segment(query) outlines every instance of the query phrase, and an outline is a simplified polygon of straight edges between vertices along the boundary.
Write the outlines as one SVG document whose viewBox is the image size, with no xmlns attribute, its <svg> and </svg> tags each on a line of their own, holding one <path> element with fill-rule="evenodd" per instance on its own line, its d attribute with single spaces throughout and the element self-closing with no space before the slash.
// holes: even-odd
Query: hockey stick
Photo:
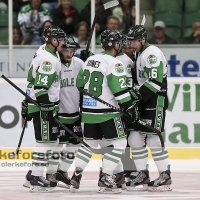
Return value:
<svg viewBox="0 0 200 200">
<path fill-rule="evenodd" d="M 96 11 L 96 12 L 92 25 L 90 32 L 90 33 L 87 44 L 86 49 L 86 56 L 89 50 L 90 45 L 92 37 L 96 22 L 101 12 L 102 12 L 110 8 L 117 6 L 119 3 L 117 0 L 113 0 L 113 1 L 108 2 L 99 7 Z"/>
<path fill-rule="evenodd" d="M 80 88 L 77 89 L 85 95 L 89 96 L 98 101 L 101 103 L 102 103 L 111 108 L 123 114 L 127 115 L 127 113 L 120 108 L 118 108 L 112 105 L 97 97 L 96 97 L 89 93 L 87 91 Z M 148 128 L 157 134 L 160 140 L 162 148 L 162 151 L 164 151 L 164 141 L 160 131 L 159 131 L 153 127 L 148 125 L 148 124 L 143 121 L 139 120 L 137 122 L 142 125 Z"/>
<path fill-rule="evenodd" d="M 82 140 L 68 128 L 57 119 L 54 116 L 54 121 L 65 130 L 72 135 L 75 139 L 91 150 L 93 153 L 98 154 L 103 154 L 101 149 L 95 149 L 91 147 L 86 143 Z M 38 107 L 39 109 L 40 107 L 40 105 L 34 100 L 30 97 L 23 91 L 7 78 L 4 75 L 0 76 L 4 79 L 17 90 L 24 96 L 32 103 Z M 102 151 L 108 153 L 113 150 L 113 147 L 107 147 L 109 148 L 109 152 L 105 150 Z"/>
<path fill-rule="evenodd" d="M 9 158 L 13 159 L 17 154 L 18 156 L 18 154 L 21 144 L 25 130 L 27 122 L 27 120 L 25 120 L 23 126 L 22 132 L 21 133 L 19 142 L 17 148 L 15 152 L 9 152 L 8 156 L 9 154 Z"/>
</svg>

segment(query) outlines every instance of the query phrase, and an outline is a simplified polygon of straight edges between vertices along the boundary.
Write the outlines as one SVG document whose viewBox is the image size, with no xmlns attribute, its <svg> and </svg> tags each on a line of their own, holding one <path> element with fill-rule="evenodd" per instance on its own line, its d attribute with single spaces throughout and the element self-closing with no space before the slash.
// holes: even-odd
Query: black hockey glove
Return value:
<svg viewBox="0 0 200 200">
<path fill-rule="evenodd" d="M 80 53 L 81 51 L 80 55 L 80 59 L 84 62 L 89 58 L 87 57 L 93 56 L 91 55 L 95 55 L 91 52 L 90 51 L 86 52 L 86 50 L 81 50 Z"/>
<path fill-rule="evenodd" d="M 136 103 L 135 103 L 125 111 L 128 113 L 125 115 L 124 116 L 126 122 L 133 123 L 139 120 L 140 119 L 140 115 L 138 109 L 138 107 Z"/>
<path fill-rule="evenodd" d="M 25 100 L 24 99 L 21 103 L 22 106 L 21 111 L 21 115 L 24 120 L 31 121 L 32 119 L 32 118 L 28 113 L 28 102 Z"/>
<path fill-rule="evenodd" d="M 54 107 L 55 109 L 54 104 L 41 104 L 43 103 L 40 104 L 41 108 L 41 118 L 45 121 L 53 121 L 54 113 Z"/>
<path fill-rule="evenodd" d="M 130 92 L 132 101 L 134 102 L 132 103 L 135 103 L 141 100 L 142 98 L 142 97 L 139 91 L 135 89 L 132 89 L 128 92 Z"/>
</svg>

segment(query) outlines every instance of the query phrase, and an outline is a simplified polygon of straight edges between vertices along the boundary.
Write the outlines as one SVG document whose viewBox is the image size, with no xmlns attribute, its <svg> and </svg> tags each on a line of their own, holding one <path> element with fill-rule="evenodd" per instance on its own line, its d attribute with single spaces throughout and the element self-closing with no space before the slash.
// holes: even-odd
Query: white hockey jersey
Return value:
<svg viewBox="0 0 200 200">
<path fill-rule="evenodd" d="M 78 75 L 76 85 L 77 83 L 77 87 L 83 87 L 92 95 L 98 97 L 108 103 L 116 107 L 120 107 L 118 104 L 122 105 L 127 104 L 131 106 L 132 104 L 130 96 L 126 82 L 126 75 L 125 71 L 124 66 L 120 61 L 113 57 L 111 53 L 104 51 L 103 53 L 94 55 L 89 57 L 84 64 Z M 84 94 L 83 101 L 82 121 L 86 123 L 98 123 L 103 122 L 120 115 L 120 113 L 114 110 L 94 99 L 85 95 Z"/>
<path fill-rule="evenodd" d="M 123 64 L 124 65 L 127 79 L 127 86 L 130 88 L 134 87 L 133 86 L 133 82 L 131 68 L 134 67 L 134 63 L 125 53 L 121 52 L 115 57 L 115 58 L 121 61 Z"/>
<path fill-rule="evenodd" d="M 76 79 L 78 74 L 84 63 L 82 60 L 76 57 L 72 57 L 72 60 L 68 63 L 62 63 L 61 77 L 60 84 L 60 104 L 59 119 L 62 123 L 67 124 L 71 124 L 76 121 L 80 118 L 79 110 L 80 94 L 76 86 Z"/>
<path fill-rule="evenodd" d="M 139 87 L 144 84 L 147 84 L 147 86 L 155 88 L 157 90 L 161 89 L 153 83 L 150 82 L 149 79 L 153 79 L 157 81 L 162 82 L 163 78 L 166 77 L 168 69 L 167 68 L 167 62 L 165 57 L 162 51 L 157 47 L 156 46 L 147 44 L 146 48 L 141 52 L 139 54 L 137 58 L 136 67 L 137 65 L 137 75 L 138 87 Z"/>
<path fill-rule="evenodd" d="M 42 45 L 38 50 L 34 56 L 31 65 L 29 69 L 27 81 L 29 82 L 28 87 L 30 91 L 27 90 L 27 94 L 32 97 L 36 98 L 42 95 L 48 94 L 49 100 L 50 102 L 54 102 L 54 103 L 59 101 L 60 82 L 61 70 L 61 63 L 59 58 L 57 54 L 49 49 L 46 45 Z M 38 109 L 35 110 L 36 107 L 31 104 L 30 103 L 30 107 L 29 112 L 36 112 Z M 32 105 L 33 107 L 34 110 L 32 110 Z M 34 91 L 31 90 L 33 89 Z"/>
</svg>

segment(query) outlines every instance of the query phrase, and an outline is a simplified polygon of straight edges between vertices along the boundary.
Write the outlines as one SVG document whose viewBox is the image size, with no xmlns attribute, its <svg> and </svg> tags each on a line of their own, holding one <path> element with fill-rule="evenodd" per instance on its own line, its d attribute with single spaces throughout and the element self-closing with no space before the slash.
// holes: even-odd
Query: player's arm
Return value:
<svg viewBox="0 0 200 200">
<path fill-rule="evenodd" d="M 124 67 L 121 63 L 117 63 L 116 62 L 115 67 L 110 67 L 114 69 L 107 75 L 107 79 L 109 87 L 111 90 L 120 107 L 124 108 L 126 110 L 133 105 L 132 104 L 132 103 L 129 91 L 128 90 L 127 84 L 125 70 L 124 72 Z"/>
<path fill-rule="evenodd" d="M 76 81 L 76 87 L 81 88 L 85 87 L 84 86 L 84 82 L 83 69 L 81 68 L 77 76 Z"/>
<path fill-rule="evenodd" d="M 146 66 L 145 67 L 145 71 L 148 77 L 148 78 L 145 82 L 140 88 L 139 91 L 141 95 L 141 99 L 144 101 L 146 101 L 151 98 L 154 94 L 160 91 L 161 87 L 163 81 L 164 69 L 163 63 L 159 56 L 154 55 L 150 54 L 152 55 L 148 55 L 145 61 Z"/>
<path fill-rule="evenodd" d="M 127 85 L 126 76 L 123 65 L 121 66 L 119 66 L 119 72 L 117 66 L 115 66 L 116 72 L 112 71 L 112 73 L 108 74 L 107 77 L 108 84 L 120 107 L 124 109 L 124 110 L 129 114 L 125 116 L 127 121 L 132 123 L 138 120 L 139 118 L 138 108 L 136 104 L 132 102 L 131 98 Z M 118 64 L 122 65 L 119 63 L 117 63 L 118 66 Z"/>
</svg>

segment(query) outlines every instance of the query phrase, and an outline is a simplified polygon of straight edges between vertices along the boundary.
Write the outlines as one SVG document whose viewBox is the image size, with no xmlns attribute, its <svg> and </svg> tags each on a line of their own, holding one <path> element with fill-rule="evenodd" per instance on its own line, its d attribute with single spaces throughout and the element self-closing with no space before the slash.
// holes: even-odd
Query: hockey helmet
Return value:
<svg viewBox="0 0 200 200">
<path fill-rule="evenodd" d="M 60 28 L 57 26 L 51 26 L 47 27 L 44 31 L 43 38 L 45 42 L 51 42 L 52 38 L 60 39 L 62 39 L 60 38 L 65 39 L 66 35 L 64 31 Z"/>
<path fill-rule="evenodd" d="M 119 31 L 110 30 L 106 30 L 102 32 L 101 37 L 101 43 L 103 48 L 108 47 L 112 47 L 116 45 L 114 44 L 121 44 L 119 45 L 123 46 L 123 42 L 124 38 L 121 32 Z"/>
<path fill-rule="evenodd" d="M 141 41 L 144 37 L 146 41 L 147 37 L 147 33 L 145 27 L 142 25 L 134 25 L 136 26 L 132 26 L 129 30 L 127 36 L 127 40 L 139 40 Z"/>
<path fill-rule="evenodd" d="M 76 42 L 75 41 L 73 37 L 71 36 L 69 36 L 65 38 L 65 42 L 62 47 L 65 48 L 74 48 L 75 51 L 80 48 L 80 45 Z"/>
</svg>

